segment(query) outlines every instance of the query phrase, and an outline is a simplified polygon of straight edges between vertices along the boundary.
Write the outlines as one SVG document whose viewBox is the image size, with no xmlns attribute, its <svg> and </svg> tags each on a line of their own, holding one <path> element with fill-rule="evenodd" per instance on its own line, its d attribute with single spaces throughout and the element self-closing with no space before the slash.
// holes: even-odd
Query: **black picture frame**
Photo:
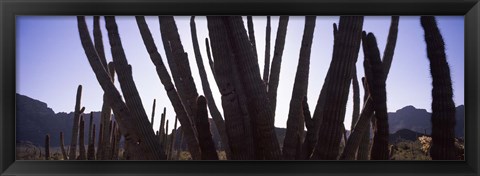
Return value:
<svg viewBox="0 0 480 176">
<path fill-rule="evenodd" d="M 277 175 L 435 175 L 479 175 L 479 123 L 478 119 L 479 109 L 478 81 L 480 77 L 478 72 L 480 41 L 479 37 L 480 27 L 480 5 L 479 0 L 323 0 L 207 0 L 202 1 L 190 0 L 163 0 L 159 1 L 143 0 L 106 0 L 102 1 L 88 0 L 0 0 L 0 11 L 1 15 L 0 26 L 0 72 L 0 171 L 1 175 L 120 175 Z M 216 161 L 61 161 L 15 161 L 15 73 L 15 19 L 16 15 L 465 15 L 465 115 L 465 139 L 465 161 Z"/>
</svg>

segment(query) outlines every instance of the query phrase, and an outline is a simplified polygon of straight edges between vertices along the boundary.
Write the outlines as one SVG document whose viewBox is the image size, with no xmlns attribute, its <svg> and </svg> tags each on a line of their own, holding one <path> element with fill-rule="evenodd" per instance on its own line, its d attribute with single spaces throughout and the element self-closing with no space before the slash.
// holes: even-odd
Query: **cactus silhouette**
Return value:
<svg viewBox="0 0 480 176">
<path fill-rule="evenodd" d="M 50 136 L 48 133 L 45 137 L 45 160 L 50 160 Z"/>
<path fill-rule="evenodd" d="M 78 137 L 79 129 L 80 117 L 83 112 L 85 108 L 80 109 L 81 105 L 80 106 L 81 101 L 82 87 L 80 84 L 77 89 L 76 100 L 75 108 L 74 113 L 74 118 L 72 132 L 72 136 L 70 148 L 69 159 L 71 160 L 75 160 L 76 158 L 76 152 Z"/>
<path fill-rule="evenodd" d="M 246 104 L 242 86 L 237 69 L 233 67 L 234 63 L 233 53 L 230 42 L 231 38 L 228 38 L 227 29 L 222 18 L 226 17 L 212 16 L 207 16 L 207 19 L 210 39 L 211 43 L 212 55 L 214 59 L 214 72 L 216 81 L 221 95 L 223 111 L 224 111 L 225 125 L 231 151 L 231 159 L 236 160 L 249 160 L 254 159 L 254 146 L 250 119 Z"/>
<path fill-rule="evenodd" d="M 200 159 L 201 157 L 200 150 L 197 139 L 191 120 L 188 115 L 181 100 L 179 95 L 176 90 L 172 82 L 169 74 L 156 47 L 149 29 L 144 17 L 138 16 L 136 18 L 139 29 L 146 48 L 154 65 L 155 65 L 157 73 L 164 87 L 171 102 L 175 112 L 183 128 L 182 128 L 189 146 L 188 148 L 191 154 L 193 159 Z M 161 150 L 164 151 L 164 149 Z"/>
<path fill-rule="evenodd" d="M 159 150 L 158 140 L 155 146 L 153 130 L 146 128 L 150 126 L 146 117 L 143 121 L 147 123 L 147 126 L 141 127 L 131 114 L 130 110 L 122 99 L 120 94 L 111 80 L 109 75 L 105 70 L 100 61 L 88 32 L 87 26 L 85 21 L 85 17 L 79 16 L 77 18 L 80 37 L 86 55 L 91 67 L 95 74 L 100 85 L 107 96 L 108 102 L 115 113 L 115 117 L 119 123 L 121 130 L 125 137 L 127 143 L 129 143 L 133 146 L 129 152 L 141 151 L 144 152 L 135 159 L 163 159 L 166 157 L 160 148 Z M 109 26 L 115 28 L 110 30 L 117 29 L 115 24 L 114 26 Z M 117 66 L 115 70 L 119 71 Z M 149 136 L 146 139 L 145 136 Z M 114 42 L 113 42 L 115 44 L 119 44 Z"/>
<path fill-rule="evenodd" d="M 455 105 L 453 101 L 452 82 L 450 76 L 450 71 L 445 52 L 444 40 L 438 28 L 435 17 L 431 16 L 421 16 L 421 24 L 425 33 L 424 37 L 426 42 L 427 50 L 427 54 L 430 64 L 430 72 L 432 76 L 432 115 L 431 119 L 432 125 L 432 143 L 430 151 L 430 154 L 433 160 L 450 160 L 455 159 L 455 136 L 454 132 L 455 122 Z"/>
<path fill-rule="evenodd" d="M 202 160 L 218 160 L 218 157 L 212 137 L 210 128 L 210 124 L 208 118 L 208 113 L 207 108 L 206 101 L 205 97 L 201 96 L 200 95 L 197 99 L 197 108 L 198 106 L 197 113 L 197 117 L 195 120 L 199 136 L 199 140 L 202 156 Z"/>
<path fill-rule="evenodd" d="M 302 40 L 302 44 L 300 50 L 299 62 L 297 68 L 294 85 L 292 93 L 292 97 L 290 101 L 290 107 L 287 122 L 287 128 L 283 146 L 283 159 L 293 160 L 294 159 L 302 152 L 297 150 L 299 145 L 301 145 L 301 141 L 303 141 L 304 131 L 304 120 L 303 113 L 302 102 L 307 93 L 309 72 L 310 58 L 311 49 L 316 20 L 316 16 L 306 16 L 305 19 L 305 23 L 304 32 Z"/>
<path fill-rule="evenodd" d="M 80 122 L 79 139 L 79 155 L 78 160 L 85 160 L 87 159 L 86 155 L 85 142 L 85 136 L 84 138 L 85 130 L 84 132 L 85 126 L 85 121 L 83 115 L 83 113 L 80 118 Z"/>
<path fill-rule="evenodd" d="M 247 20 L 248 34 L 249 39 L 252 47 L 252 52 L 253 50 L 256 59 L 258 59 L 258 57 L 255 38 L 254 26 L 252 16 L 247 16 Z"/>
<path fill-rule="evenodd" d="M 190 22 L 192 38 L 192 42 L 195 54 L 197 65 L 199 72 L 202 84 L 203 91 L 205 95 L 210 113 L 211 114 L 221 138 L 221 142 L 224 150 L 225 150 L 227 158 L 229 158 L 231 154 L 230 149 L 228 142 L 228 137 L 226 133 L 225 127 L 225 123 L 215 103 L 207 76 L 200 51 L 196 32 L 196 28 L 194 18 L 192 15 Z M 198 101 L 197 104 L 198 106 Z"/>
<path fill-rule="evenodd" d="M 341 16 L 338 30 L 335 35 L 334 40 L 334 44 L 332 60 L 327 74 L 326 85 L 326 94 L 325 98 L 329 103 L 325 104 L 322 121 L 319 130 L 318 140 L 312 159 L 336 159 L 339 152 L 339 147 L 342 135 L 341 124 L 344 120 L 346 104 L 348 98 L 349 86 L 353 69 L 352 69 L 356 62 L 360 46 L 362 26 L 363 26 L 363 17 L 361 16 L 354 17 L 346 16 Z M 313 118 L 316 118 L 315 113 Z"/>
<path fill-rule="evenodd" d="M 271 71 L 269 79 L 268 88 L 268 97 L 270 104 L 270 108 L 272 111 L 275 116 L 276 104 L 276 100 L 279 81 L 279 77 L 281 68 L 282 57 L 285 44 L 286 32 L 287 34 L 287 29 L 289 18 L 288 16 L 281 16 L 279 20 L 274 50 L 274 54 L 272 60 Z"/>
<path fill-rule="evenodd" d="M 269 75 L 270 69 L 270 49 L 271 31 L 271 17 L 269 16 L 267 16 L 266 32 L 265 37 L 266 35 L 265 42 L 265 51 L 264 66 L 264 70 L 263 79 L 267 89 L 268 90 Z"/>
<path fill-rule="evenodd" d="M 64 133 L 62 132 L 60 132 L 60 145 L 63 157 L 63 160 L 67 160 L 68 158 L 67 151 L 65 150 L 64 141 Z"/>
</svg>

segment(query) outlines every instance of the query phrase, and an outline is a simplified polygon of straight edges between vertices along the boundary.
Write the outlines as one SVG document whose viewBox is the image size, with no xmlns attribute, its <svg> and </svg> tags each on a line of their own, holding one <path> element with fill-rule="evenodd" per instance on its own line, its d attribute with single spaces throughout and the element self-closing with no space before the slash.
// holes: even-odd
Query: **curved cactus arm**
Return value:
<svg viewBox="0 0 480 176">
<path fill-rule="evenodd" d="M 269 16 L 267 16 L 266 32 L 265 45 L 265 53 L 264 64 L 264 68 L 263 79 L 267 89 L 268 91 L 268 87 L 270 68 L 270 50 L 271 32 L 271 17 Z"/>
<path fill-rule="evenodd" d="M 112 82 L 108 73 L 102 65 L 94 47 L 87 28 L 84 16 L 77 17 L 78 22 L 78 26 L 81 42 L 90 65 L 96 76 L 97 80 L 109 99 L 108 104 L 114 111 L 116 119 L 119 124 L 121 130 L 125 137 L 127 143 L 132 146 L 129 152 L 141 152 L 145 155 L 139 155 L 139 159 L 165 159 L 165 155 L 158 148 L 159 145 L 152 144 L 150 138 L 146 138 L 150 140 L 145 140 L 145 136 L 150 135 L 154 137 L 153 131 L 150 127 L 150 130 L 138 126 L 136 119 L 133 119 L 129 109 L 123 101 L 121 95 Z"/>
<path fill-rule="evenodd" d="M 291 160 L 295 159 L 297 155 L 302 151 L 297 151 L 298 147 L 303 140 L 304 126 L 304 119 L 303 115 L 302 102 L 304 98 L 307 94 L 310 60 L 311 48 L 314 35 L 314 31 L 316 22 L 316 16 L 306 16 L 305 19 L 305 24 L 303 37 L 300 52 L 299 60 L 297 68 L 294 85 L 292 93 L 292 97 L 290 101 L 290 107 L 287 122 L 287 127 L 282 151 L 283 155 L 283 159 Z"/>
<path fill-rule="evenodd" d="M 390 25 L 389 34 L 388 34 L 386 46 L 383 55 L 382 64 L 384 68 L 384 73 L 386 74 L 384 75 L 388 75 L 392 62 L 398 34 L 399 16 L 392 16 L 391 24 Z M 386 76 L 385 76 L 385 77 L 386 80 Z"/>
<path fill-rule="evenodd" d="M 205 44 L 207 53 L 208 61 L 209 59 L 209 64 L 212 74 L 213 72 L 213 74 L 215 78 L 214 62 L 212 59 L 211 54 L 210 46 L 208 38 L 205 38 Z"/>
<path fill-rule="evenodd" d="M 279 20 L 274 50 L 274 54 L 272 60 L 271 71 L 269 79 L 268 88 L 268 96 L 270 107 L 272 111 L 274 116 L 275 116 L 276 104 L 276 100 L 279 81 L 279 78 L 284 47 L 285 45 L 285 41 L 287 30 L 287 29 L 289 18 L 288 16 L 281 16 Z"/>
<path fill-rule="evenodd" d="M 93 34 L 94 38 L 94 42 L 95 48 L 102 64 L 105 69 L 108 69 L 107 64 L 104 48 L 100 26 L 100 16 L 94 16 Z"/>
<path fill-rule="evenodd" d="M 244 97 L 243 89 L 237 69 L 233 67 L 234 63 L 234 58 L 228 36 L 226 27 L 222 19 L 226 17 L 212 16 L 208 16 L 207 18 L 213 58 L 215 59 L 214 70 L 216 82 L 222 97 L 222 104 L 225 121 L 225 125 L 231 151 L 231 159 L 236 160 L 250 160 L 254 159 L 254 141 L 252 135 L 251 123 L 247 108 L 245 107 L 247 103 Z"/>
<path fill-rule="evenodd" d="M 432 145 L 430 150 L 430 154 L 433 160 L 452 160 L 456 159 L 455 152 L 455 136 L 454 132 L 455 122 L 455 105 L 453 99 L 452 83 L 450 75 L 450 71 L 445 52 L 444 40 L 438 28 L 435 17 L 431 16 L 421 16 L 421 24 L 425 33 L 424 37 L 426 42 L 427 55 L 430 63 L 430 70 L 432 77 L 432 115 L 431 119 L 432 123 Z"/>
<path fill-rule="evenodd" d="M 352 79 L 353 97 L 353 106 L 352 119 L 351 128 L 349 129 L 354 129 L 354 127 L 357 121 L 358 121 L 360 110 L 360 98 L 359 83 L 357 77 L 357 71 L 356 66 L 354 66 L 352 74 Z"/>
<path fill-rule="evenodd" d="M 185 137 L 188 143 L 188 148 L 191 154 L 193 159 L 200 159 L 201 157 L 198 141 L 189 117 L 175 88 L 172 82 L 169 74 L 155 45 L 154 41 L 144 17 L 138 15 L 136 18 L 139 29 L 146 48 L 154 65 L 155 65 L 157 73 L 164 87 L 171 102 L 175 112 L 182 126 L 182 129 L 185 134 Z"/>
<path fill-rule="evenodd" d="M 353 68 L 357 60 L 360 45 L 363 22 L 363 16 L 357 16 L 353 17 L 347 16 L 341 16 L 338 30 L 335 35 L 332 60 L 326 77 L 331 77 L 328 82 L 325 82 L 326 86 L 326 99 L 329 103 L 325 103 L 322 121 L 319 130 L 317 145 L 312 157 L 312 159 L 337 159 L 341 139 L 342 135 L 341 130 L 342 125 L 345 116 L 346 104 L 348 100 L 348 95 Z"/>
<path fill-rule="evenodd" d="M 203 91 L 207 100 L 208 107 L 216 126 L 221 138 L 221 142 L 224 149 L 226 153 L 226 157 L 229 158 L 231 154 L 230 149 L 228 142 L 228 137 L 226 133 L 225 127 L 225 123 L 220 112 L 217 107 L 214 100 L 206 73 L 199 47 L 198 42 L 196 31 L 195 21 L 194 20 L 195 16 L 192 16 L 190 21 L 192 40 L 192 42 L 195 54 L 197 65 L 199 72 L 202 84 Z"/>
</svg>

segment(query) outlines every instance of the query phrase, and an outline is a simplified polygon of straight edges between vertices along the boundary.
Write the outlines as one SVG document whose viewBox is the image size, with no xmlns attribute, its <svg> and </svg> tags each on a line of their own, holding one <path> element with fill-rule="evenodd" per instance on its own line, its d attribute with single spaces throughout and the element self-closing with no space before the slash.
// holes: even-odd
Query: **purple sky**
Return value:
<svg viewBox="0 0 480 176">
<path fill-rule="evenodd" d="M 17 64 L 17 92 L 47 103 L 56 112 L 70 112 L 74 110 L 76 89 L 79 84 L 83 85 L 82 106 L 86 106 L 86 112 L 101 110 L 103 93 L 87 60 L 79 39 L 76 17 L 72 16 L 17 16 L 16 42 Z M 389 112 L 393 112 L 405 106 L 410 105 L 431 111 L 431 79 L 422 28 L 418 16 L 400 16 L 398 39 L 392 65 L 387 81 L 387 107 Z M 134 17 L 117 17 L 120 35 L 127 58 L 133 69 L 133 76 L 147 114 L 151 114 L 153 99 L 157 99 L 156 114 L 161 114 L 163 107 L 167 107 L 167 118 L 173 127 L 174 111 L 145 48 Z M 275 123 L 276 127 L 285 127 L 298 59 L 304 24 L 304 17 L 290 16 L 280 76 Z M 312 113 L 314 109 L 332 57 L 333 39 L 332 23 L 338 23 L 338 17 L 318 16 L 312 46 L 308 94 L 308 100 Z M 456 107 L 464 103 L 464 16 L 438 16 L 437 21 L 446 44 L 447 61 L 450 65 Z M 185 49 L 188 54 L 193 77 L 199 94 L 203 93 L 191 42 L 189 16 L 174 17 Z M 364 30 L 375 34 L 381 55 L 383 55 L 390 23 L 390 16 L 366 16 L 363 26 Z M 198 39 L 208 77 L 218 107 L 222 113 L 220 95 L 208 65 L 204 41 L 208 34 L 206 17 L 196 17 Z M 263 74 L 266 16 L 253 17 L 260 70 Z M 167 64 L 160 35 L 158 17 L 147 17 L 147 22 L 166 65 Z M 112 61 L 104 19 L 101 19 L 102 31 L 107 61 Z M 274 16 L 271 22 L 271 55 L 272 57 L 278 23 L 278 17 Z M 352 109 L 352 90 L 350 92 L 344 126 L 350 128 Z M 363 53 L 361 48 L 357 64 L 358 80 L 363 76 Z M 93 17 L 87 17 L 90 33 L 93 28 Z M 154 129 L 158 129 L 159 120 L 155 120 Z M 363 97 L 363 88 L 360 88 L 360 97 Z M 117 88 L 121 90 L 117 81 Z"/>
</svg>

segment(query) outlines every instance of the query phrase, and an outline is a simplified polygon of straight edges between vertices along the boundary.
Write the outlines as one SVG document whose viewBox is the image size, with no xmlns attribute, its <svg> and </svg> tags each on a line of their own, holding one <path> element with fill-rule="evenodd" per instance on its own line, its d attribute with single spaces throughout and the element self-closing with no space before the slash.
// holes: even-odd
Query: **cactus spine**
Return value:
<svg viewBox="0 0 480 176">
<path fill-rule="evenodd" d="M 225 123 L 215 103 L 210 87 L 203 62 L 198 43 L 194 18 L 194 16 L 192 16 L 190 21 L 191 29 L 192 41 L 196 59 L 197 65 L 199 72 L 205 97 L 207 100 L 208 107 L 217 128 L 219 134 L 220 134 L 222 146 L 226 153 L 227 159 L 231 155 L 230 148 L 228 144 L 228 139 L 225 128 Z M 198 106 L 198 101 L 197 104 Z"/>
<path fill-rule="evenodd" d="M 175 88 L 171 81 L 170 76 L 155 45 L 154 41 L 144 17 L 137 16 L 136 18 L 138 26 L 140 30 L 144 43 L 152 61 L 156 68 L 157 73 L 164 87 L 171 102 L 175 112 L 178 117 L 181 124 L 183 128 L 182 128 L 185 134 L 185 137 L 188 143 L 188 147 L 193 159 L 200 159 L 200 155 L 201 156 L 197 138 L 195 133 L 191 122 L 189 117 Z"/>
<path fill-rule="evenodd" d="M 326 104 L 325 103 L 324 112 L 321 124 L 319 130 L 317 145 L 312 157 L 314 159 L 336 159 L 339 152 L 339 146 L 342 134 L 341 133 L 341 123 L 343 122 L 345 114 L 345 109 L 348 98 L 349 86 L 353 69 L 352 69 L 356 62 L 360 46 L 362 28 L 363 24 L 363 17 L 359 16 L 355 17 L 344 16 L 340 17 L 339 28 L 335 35 L 332 60 L 326 77 L 332 77 L 323 84 L 326 84 L 326 101 L 331 102 Z"/>
<path fill-rule="evenodd" d="M 277 91 L 279 82 L 279 78 L 281 66 L 282 59 L 285 42 L 286 35 L 289 18 L 288 16 L 280 16 L 279 23 L 277 31 L 276 39 L 275 43 L 273 59 L 272 60 L 271 71 L 269 79 L 268 88 L 268 97 L 270 104 L 270 108 L 275 116 Z"/>
<path fill-rule="evenodd" d="M 455 105 L 453 101 L 452 82 L 450 76 L 450 71 L 445 52 L 444 40 L 437 26 L 436 18 L 432 16 L 421 16 L 421 24 L 425 32 L 425 38 L 428 58 L 430 63 L 430 70 L 432 77 L 432 115 L 431 119 L 432 123 L 432 145 L 430 150 L 430 154 L 433 160 L 451 160 L 455 159 L 455 138 L 454 134 L 455 120 Z"/>
<path fill-rule="evenodd" d="M 301 141 L 303 141 L 304 131 L 304 120 L 303 113 L 302 102 L 304 98 L 307 94 L 310 59 L 311 49 L 316 21 L 316 16 L 306 16 L 305 19 L 305 24 L 304 31 L 297 70 L 294 84 L 288 117 L 287 124 L 287 128 L 282 153 L 283 151 L 283 159 L 291 160 L 295 159 L 299 152 L 297 146 L 301 145 Z"/>
</svg>

